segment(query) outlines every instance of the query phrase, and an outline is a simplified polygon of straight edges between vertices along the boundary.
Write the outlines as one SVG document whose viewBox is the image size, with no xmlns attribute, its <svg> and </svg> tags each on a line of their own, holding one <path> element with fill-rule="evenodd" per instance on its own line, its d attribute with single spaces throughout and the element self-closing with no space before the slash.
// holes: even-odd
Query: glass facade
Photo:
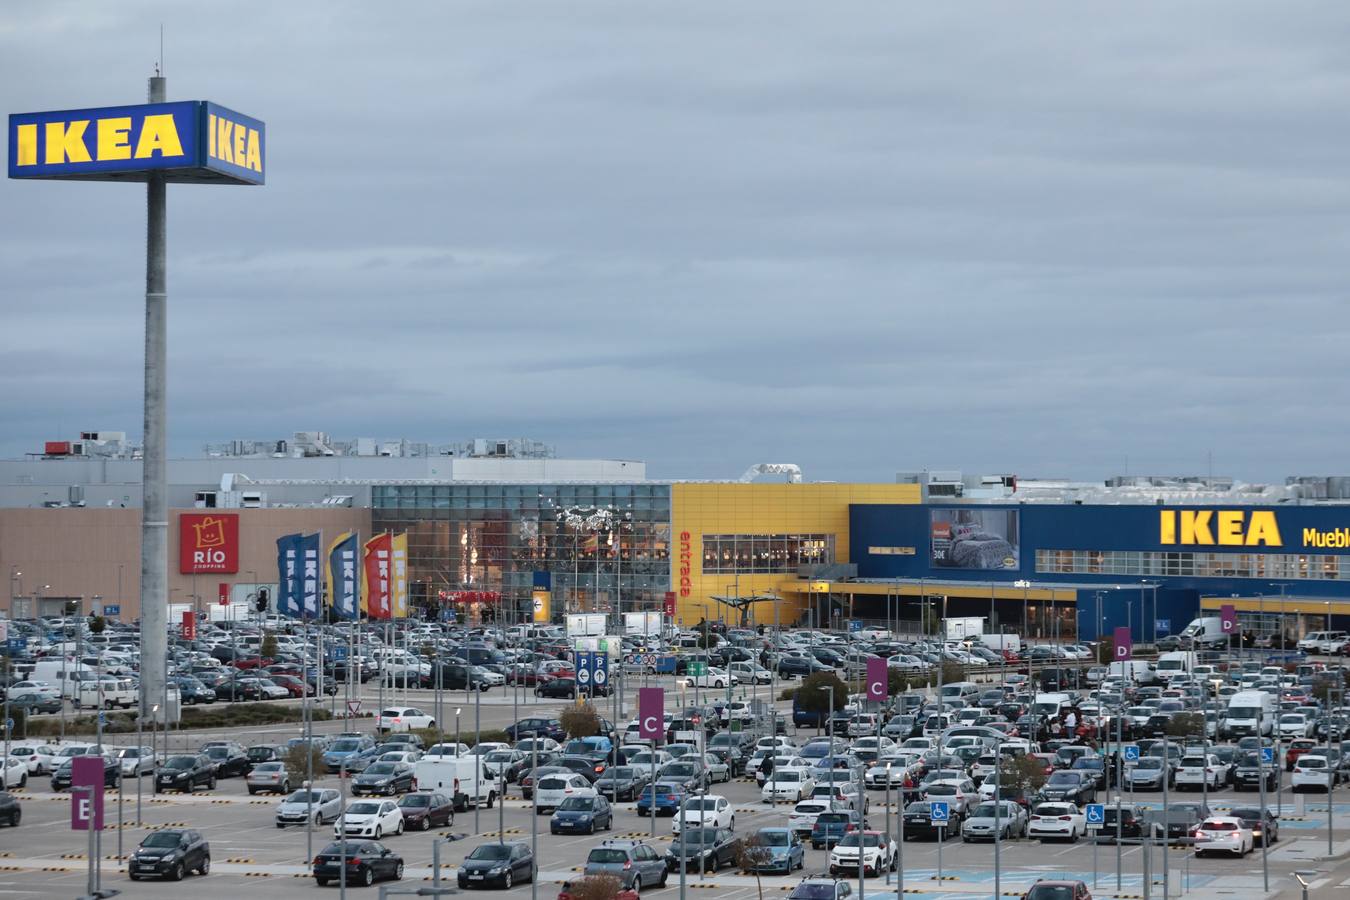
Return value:
<svg viewBox="0 0 1350 900">
<path fill-rule="evenodd" d="M 1350 565 L 1341 565 L 1341 556 L 1317 554 L 1224 553 L 1202 552 L 1054 550 L 1039 549 L 1035 552 L 1037 573 L 1143 576 L 1176 576 L 1193 577 L 1318 580 L 1350 580 Z"/>
<path fill-rule="evenodd" d="M 833 534 L 703 534 L 703 574 L 795 574 L 800 565 L 832 564 L 835 560 L 835 543 Z"/>
<path fill-rule="evenodd" d="M 624 611 L 659 610 L 670 585 L 671 504 L 669 484 L 541 484 L 457 483 L 377 486 L 373 489 L 372 525 L 375 531 L 408 532 L 410 603 L 429 612 L 437 606 L 443 594 L 467 590 L 500 591 L 510 619 L 529 615 L 534 572 L 550 572 L 555 616 L 564 612 L 610 611 L 621 596 Z"/>
</svg>

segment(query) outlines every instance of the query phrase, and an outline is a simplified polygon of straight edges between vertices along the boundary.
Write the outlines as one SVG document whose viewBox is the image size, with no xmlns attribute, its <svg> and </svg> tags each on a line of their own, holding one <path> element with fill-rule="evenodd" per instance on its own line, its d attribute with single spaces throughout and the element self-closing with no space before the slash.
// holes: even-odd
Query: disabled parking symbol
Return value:
<svg viewBox="0 0 1350 900">
<path fill-rule="evenodd" d="M 1261 757 L 1262 763 L 1268 765 L 1274 763 L 1274 749 L 1271 747 L 1261 747 Z"/>
<path fill-rule="evenodd" d="M 1140 748 L 1136 745 L 1132 745 L 1124 747 L 1124 760 L 1131 762 L 1137 762 L 1140 758 Z"/>
<path fill-rule="evenodd" d="M 930 818 L 932 823 L 936 825 L 946 825 L 950 820 L 950 809 L 947 801 L 931 801 L 930 806 Z"/>
<path fill-rule="evenodd" d="M 1104 804 L 1086 804 L 1085 811 L 1086 824 L 1089 828 L 1094 827 L 1099 827 L 1104 824 Z"/>
</svg>

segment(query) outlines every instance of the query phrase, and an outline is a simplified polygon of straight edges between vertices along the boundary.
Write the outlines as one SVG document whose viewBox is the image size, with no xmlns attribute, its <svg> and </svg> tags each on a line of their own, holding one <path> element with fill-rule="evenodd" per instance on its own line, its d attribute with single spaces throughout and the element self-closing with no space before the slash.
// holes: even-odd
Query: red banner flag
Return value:
<svg viewBox="0 0 1350 900">
<path fill-rule="evenodd" d="M 364 546 L 362 598 L 369 620 L 390 619 L 392 615 L 391 598 L 391 558 L 392 554 L 391 537 L 388 533 L 371 538 Z"/>
<path fill-rule="evenodd" d="M 192 641 L 196 640 L 196 621 L 194 611 L 187 610 L 182 612 L 182 618 L 181 633 L 183 640 Z"/>
</svg>

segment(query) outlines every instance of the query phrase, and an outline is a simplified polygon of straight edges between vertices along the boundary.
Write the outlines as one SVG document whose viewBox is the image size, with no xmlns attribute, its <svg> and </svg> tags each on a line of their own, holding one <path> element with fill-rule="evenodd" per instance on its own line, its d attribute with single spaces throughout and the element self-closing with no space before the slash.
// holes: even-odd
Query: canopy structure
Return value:
<svg viewBox="0 0 1350 900">
<path fill-rule="evenodd" d="M 724 605 L 739 612 L 739 627 L 749 627 L 749 610 L 753 604 L 761 602 L 770 602 L 775 603 L 780 602 L 782 598 L 775 594 L 754 594 L 746 596 L 711 596 L 712 600 Z"/>
</svg>

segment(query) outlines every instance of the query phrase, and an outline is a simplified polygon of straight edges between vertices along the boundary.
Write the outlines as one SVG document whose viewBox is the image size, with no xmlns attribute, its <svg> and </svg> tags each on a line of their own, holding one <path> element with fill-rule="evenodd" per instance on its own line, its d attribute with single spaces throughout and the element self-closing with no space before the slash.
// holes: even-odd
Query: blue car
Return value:
<svg viewBox="0 0 1350 900">
<path fill-rule="evenodd" d="M 607 799 L 602 795 L 591 797 L 566 797 L 550 819 L 550 834 L 575 833 L 594 834 L 598 831 L 613 829 L 613 810 Z"/>
<path fill-rule="evenodd" d="M 665 815 L 674 816 L 682 807 L 688 795 L 687 791 L 682 785 L 666 782 L 658 782 L 655 786 L 650 786 L 643 791 L 636 804 L 636 810 L 639 816 L 651 816 L 654 804 L 657 816 Z"/>
<path fill-rule="evenodd" d="M 355 737 L 351 736 L 341 736 L 332 743 L 322 755 L 323 763 L 330 774 L 336 773 L 342 768 L 351 766 L 358 755 L 371 751 L 375 747 L 373 739 L 368 736 Z"/>
<path fill-rule="evenodd" d="M 763 862 L 755 866 L 752 870 L 764 873 L 773 873 L 790 874 L 792 870 L 804 868 L 804 847 L 789 828 L 772 827 L 758 829 L 751 841 L 768 852 Z"/>
</svg>

